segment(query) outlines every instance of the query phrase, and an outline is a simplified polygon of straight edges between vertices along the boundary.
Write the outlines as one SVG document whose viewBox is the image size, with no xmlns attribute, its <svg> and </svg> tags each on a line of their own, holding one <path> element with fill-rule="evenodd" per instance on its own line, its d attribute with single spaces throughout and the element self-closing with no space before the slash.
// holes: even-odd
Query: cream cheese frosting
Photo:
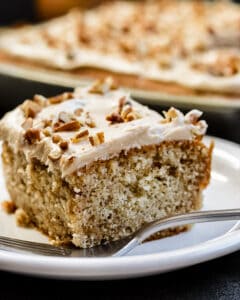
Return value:
<svg viewBox="0 0 240 300">
<path fill-rule="evenodd" d="M 33 101 L 28 100 L 4 116 L 0 122 L 0 138 L 8 143 L 17 154 L 20 149 L 29 160 L 36 158 L 49 167 L 50 171 L 56 168 L 60 169 L 62 176 L 66 176 L 96 161 L 109 159 L 117 155 L 122 151 L 127 151 L 147 145 L 153 145 L 169 140 L 192 140 L 205 134 L 208 125 L 203 120 L 199 121 L 202 112 L 194 109 L 184 116 L 178 109 L 172 108 L 162 116 L 156 112 L 136 102 L 121 90 L 111 89 L 108 83 L 98 83 L 93 90 L 92 87 L 77 88 L 74 93 L 47 99 L 42 96 L 36 95 Z"/>
<path fill-rule="evenodd" d="M 64 16 L 39 25 L 27 26 L 22 29 L 8 30 L 0 36 L 0 48 L 7 53 L 28 60 L 64 70 L 72 70 L 83 67 L 89 67 L 98 68 L 122 74 L 134 75 L 153 80 L 167 82 L 172 82 L 195 89 L 236 93 L 240 93 L 240 78 L 239 21 L 240 11 L 239 7 L 229 2 L 213 3 L 193 1 L 148 1 L 144 4 L 115 1 L 99 8 L 84 12 L 74 11 Z M 195 62 L 203 66 L 210 62 L 215 68 L 194 68 Z M 229 59 L 221 59 L 223 50 L 225 52 L 224 57 L 229 56 Z M 211 69 L 220 68 L 225 69 L 219 72 Z M 233 72 L 224 72 L 226 68 Z"/>
</svg>

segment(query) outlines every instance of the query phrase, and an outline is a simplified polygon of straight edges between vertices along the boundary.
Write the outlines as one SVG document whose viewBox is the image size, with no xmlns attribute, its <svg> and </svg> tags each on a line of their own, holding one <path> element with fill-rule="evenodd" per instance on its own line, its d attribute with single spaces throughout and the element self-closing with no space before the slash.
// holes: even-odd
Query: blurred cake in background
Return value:
<svg viewBox="0 0 240 300">
<path fill-rule="evenodd" d="M 160 91 L 166 94 L 188 96 L 196 95 L 213 96 L 226 96 L 232 99 L 239 98 L 240 86 L 240 7 L 236 4 L 226 1 L 162 1 L 111 1 L 88 10 L 74 9 L 65 15 L 37 25 L 26 26 L 22 28 L 3 31 L 0 37 L 0 63 L 6 62 L 26 67 L 61 71 L 62 81 L 70 76 L 79 79 L 94 79 L 112 75 L 121 86 L 149 91 Z"/>
</svg>

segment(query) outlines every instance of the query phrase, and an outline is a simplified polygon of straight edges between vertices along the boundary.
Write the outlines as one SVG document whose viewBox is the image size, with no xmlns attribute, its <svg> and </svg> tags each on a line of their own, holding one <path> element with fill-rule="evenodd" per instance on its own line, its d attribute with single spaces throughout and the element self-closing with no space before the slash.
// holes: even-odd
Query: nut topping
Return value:
<svg viewBox="0 0 240 300">
<path fill-rule="evenodd" d="M 6 213 L 10 214 L 14 213 L 17 207 L 16 206 L 14 202 L 10 200 L 6 200 L 1 203 L 2 208 Z"/>
<path fill-rule="evenodd" d="M 89 136 L 89 140 L 92 146 L 96 146 L 100 144 L 104 143 L 105 139 L 104 134 L 103 132 L 97 132 L 99 133 L 95 133 L 97 134 L 93 136 Z"/>
<path fill-rule="evenodd" d="M 83 140 L 87 138 L 89 134 L 89 132 L 86 128 L 86 130 L 83 130 L 78 133 L 71 139 L 72 143 L 78 143 Z"/>
<path fill-rule="evenodd" d="M 58 116 L 59 121 L 61 121 L 65 123 L 70 123 L 68 122 L 72 121 L 72 116 L 68 113 L 64 112 L 60 112 Z"/>
<path fill-rule="evenodd" d="M 111 114 L 106 116 L 106 119 L 108 122 L 109 120 L 111 124 L 121 123 L 124 122 L 124 121 L 121 116 L 118 112 L 114 112 Z"/>
<path fill-rule="evenodd" d="M 68 149 L 68 145 L 69 146 L 67 141 L 62 141 L 59 143 L 59 147 L 64 151 Z"/>
<path fill-rule="evenodd" d="M 86 112 L 86 115 L 85 124 L 91 128 L 95 128 L 96 126 L 96 125 L 89 113 L 90 112 Z"/>
<path fill-rule="evenodd" d="M 40 131 L 39 129 L 31 128 L 29 129 L 27 129 L 24 135 L 24 139 L 31 145 L 37 142 L 38 141 L 40 141 Z"/>
<path fill-rule="evenodd" d="M 24 116 L 27 118 L 32 117 L 30 118 L 34 118 L 42 109 L 42 107 L 38 104 L 34 102 L 31 100 L 25 100 L 23 104 L 21 106 L 22 111 L 24 112 Z"/>
<path fill-rule="evenodd" d="M 56 161 L 56 160 L 60 159 L 61 155 L 62 154 L 60 149 L 55 149 L 51 151 L 48 156 L 52 161 Z"/>
<path fill-rule="evenodd" d="M 75 110 L 74 113 L 76 116 L 81 116 L 83 112 L 83 109 L 81 108 L 79 108 Z"/>
<path fill-rule="evenodd" d="M 57 135 L 53 135 L 52 139 L 53 143 L 59 143 L 61 140 L 62 142 L 62 140 L 61 136 Z"/>
<path fill-rule="evenodd" d="M 80 129 L 81 127 L 81 123 L 79 121 L 75 120 L 71 121 L 67 123 L 62 123 L 58 122 L 54 124 L 54 132 L 69 131 L 76 131 Z"/>
<path fill-rule="evenodd" d="M 30 118 L 28 118 L 22 123 L 21 127 L 26 130 L 32 127 L 33 125 L 33 119 L 29 117 Z"/>
<path fill-rule="evenodd" d="M 125 120 L 129 113 L 133 111 L 131 110 L 133 110 L 131 106 L 127 105 L 128 106 L 125 106 L 121 113 L 121 118 L 122 116 L 123 120 Z"/>
<path fill-rule="evenodd" d="M 177 112 L 175 108 L 171 107 L 167 112 L 165 111 L 163 111 L 164 118 L 160 121 L 160 123 L 165 124 L 165 123 L 169 123 L 174 119 L 178 117 Z"/>
<path fill-rule="evenodd" d="M 50 104 L 58 104 L 62 102 L 73 98 L 73 93 L 71 92 L 65 92 L 65 93 L 58 95 L 57 96 L 48 98 L 49 105 Z"/>
<path fill-rule="evenodd" d="M 42 123 L 43 121 L 43 126 L 44 128 L 48 127 L 52 125 L 52 120 L 43 120 Z"/>
<path fill-rule="evenodd" d="M 108 77 L 108 78 L 96 81 L 93 84 L 88 91 L 90 93 L 99 94 L 103 94 L 109 91 L 109 90 L 113 90 L 117 89 L 117 86 L 114 81 L 112 77 Z"/>
<path fill-rule="evenodd" d="M 35 102 L 41 106 L 41 107 L 45 107 L 47 103 L 47 98 L 41 95 L 37 94 L 35 96 L 34 94 L 33 101 Z"/>
<path fill-rule="evenodd" d="M 47 129 L 43 129 L 42 133 L 43 131 L 43 133 L 46 137 L 50 137 L 51 136 L 51 132 Z"/>
<path fill-rule="evenodd" d="M 114 124 L 119 123 L 128 122 L 141 118 L 141 116 L 138 112 L 133 110 L 132 104 L 129 100 L 128 102 L 127 99 L 125 96 L 121 98 L 120 97 L 119 102 L 117 112 L 116 111 L 106 116 L 106 120 L 111 122 L 110 123 L 110 124 Z"/>
</svg>

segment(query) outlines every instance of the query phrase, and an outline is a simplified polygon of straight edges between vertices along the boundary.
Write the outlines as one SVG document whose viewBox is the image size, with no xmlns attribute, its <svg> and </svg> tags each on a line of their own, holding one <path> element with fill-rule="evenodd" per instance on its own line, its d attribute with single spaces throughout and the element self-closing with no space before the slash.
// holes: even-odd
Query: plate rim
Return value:
<svg viewBox="0 0 240 300">
<path fill-rule="evenodd" d="M 7 271 L 44 277 L 53 278 L 72 279 L 97 280 L 115 279 L 137 277 L 158 274 L 183 268 L 217 258 L 231 253 L 240 249 L 240 230 L 231 230 L 215 238 L 199 243 L 195 245 L 181 248 L 176 250 L 164 251 L 159 253 L 143 254 L 133 256 L 94 258 L 82 258 L 72 257 L 68 258 L 56 257 L 50 257 L 38 255 L 29 255 L 21 253 L 11 252 L 0 250 L 0 269 Z M 207 143 L 214 139 L 217 147 L 229 152 L 235 153 L 240 163 L 240 145 L 236 143 L 213 136 L 206 136 L 205 141 Z M 233 226 L 236 226 L 237 221 Z"/>
</svg>

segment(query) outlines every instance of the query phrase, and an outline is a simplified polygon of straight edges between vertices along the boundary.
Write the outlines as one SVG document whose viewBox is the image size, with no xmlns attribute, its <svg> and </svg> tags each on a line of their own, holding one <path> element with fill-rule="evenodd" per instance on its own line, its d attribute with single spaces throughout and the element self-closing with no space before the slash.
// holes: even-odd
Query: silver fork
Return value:
<svg viewBox="0 0 240 300">
<path fill-rule="evenodd" d="M 219 210 L 203 211 L 183 214 L 165 218 L 146 224 L 132 235 L 117 241 L 87 249 L 80 249 L 75 247 L 55 246 L 47 244 L 22 240 L 0 236 L 0 250 L 19 252 L 30 252 L 36 254 L 51 256 L 74 257 L 99 257 L 118 256 L 122 256 L 126 254 L 142 243 L 144 241 L 153 234 L 161 230 L 167 229 L 171 227 L 197 223 L 221 221 L 234 220 L 240 220 L 240 209 L 230 209 L 226 210 Z"/>
</svg>

